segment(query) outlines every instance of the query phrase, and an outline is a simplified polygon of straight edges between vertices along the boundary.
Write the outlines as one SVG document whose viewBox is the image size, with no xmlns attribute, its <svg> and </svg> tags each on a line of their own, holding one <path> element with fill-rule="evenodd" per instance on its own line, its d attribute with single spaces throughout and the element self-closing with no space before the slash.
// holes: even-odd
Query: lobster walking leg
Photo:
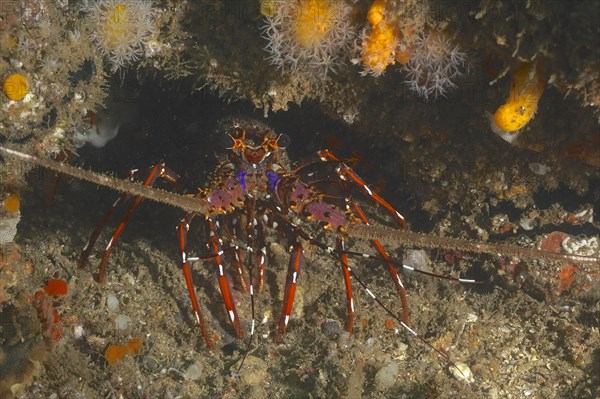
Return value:
<svg viewBox="0 0 600 399">
<path fill-rule="evenodd" d="M 98 281 L 104 284 L 106 277 L 106 271 L 109 259 L 113 249 L 124 230 L 129 219 L 144 197 L 142 196 L 136 196 L 118 225 L 105 249 L 100 263 L 99 270 Z M 124 194 L 116 201 L 103 218 L 92 234 L 81 255 L 78 265 L 80 268 L 84 266 L 86 262 L 92 247 L 99 235 L 101 229 L 108 220 L 112 214 L 117 205 L 127 199 L 128 195 Z M 177 183 L 180 177 L 173 171 L 166 167 L 165 163 L 161 163 L 154 166 L 143 183 L 144 186 L 152 186 L 160 177 L 171 183 Z M 136 172 L 132 171 L 130 175 Z"/>
<path fill-rule="evenodd" d="M 113 204 L 105 214 L 98 224 L 96 226 L 86 244 L 80 256 L 78 263 L 78 268 L 80 269 L 84 267 L 87 262 L 92 249 L 101 232 L 101 231 L 104 226 L 108 221 L 117 207 L 132 196 L 127 193 L 123 193 Z M 139 170 L 131 170 L 128 175 L 129 180 L 133 181 L 138 171 Z"/>
<path fill-rule="evenodd" d="M 352 332 L 354 320 L 354 306 L 352 285 L 350 276 L 351 274 L 351 269 L 348 262 L 347 254 L 345 250 L 345 240 L 343 236 L 340 236 L 337 250 L 323 243 L 316 240 L 282 214 L 274 210 L 275 214 L 282 223 L 289 228 L 288 234 L 301 238 L 320 248 L 327 253 L 336 256 L 340 261 L 344 278 L 347 301 L 347 331 Z M 293 273 L 296 268 L 295 261 L 300 267 L 303 262 L 302 246 L 299 247 L 300 253 L 293 245 L 288 274 L 286 289 L 286 299 L 288 294 L 288 286 L 292 287 L 295 292 L 295 287 L 298 270 L 295 276 Z M 282 321 L 285 321 L 285 310 L 289 303 L 288 322 L 293 299 L 293 295 L 290 300 L 284 300 L 284 308 L 281 316 L 279 325 L 282 326 Z M 332 215 L 336 212 L 333 208 L 326 208 L 333 211 Z M 280 328 L 280 333 L 283 334 L 285 330 Z M 326 207 L 328 204 L 320 203 Z M 335 222 L 332 217 L 331 222 Z M 287 328 L 287 323 L 283 326 Z"/>
<path fill-rule="evenodd" d="M 344 180 L 350 179 L 350 181 L 357 185 L 361 190 L 376 202 L 378 203 L 391 213 L 397 221 L 401 227 L 405 227 L 406 223 L 404 218 L 395 208 L 379 195 L 375 193 L 367 186 L 366 182 L 347 165 L 328 150 L 325 149 L 318 152 L 318 155 L 323 162 L 328 162 L 332 161 L 340 163 L 336 171 L 341 179 Z"/>
<path fill-rule="evenodd" d="M 226 225 L 222 227 L 226 240 L 229 244 L 228 251 L 233 253 L 235 259 L 234 268 L 235 268 L 241 290 L 245 293 L 247 293 L 249 288 L 249 282 L 246 275 L 246 269 L 244 263 L 244 255 L 243 251 L 240 246 L 236 244 L 235 235 Z"/>
<path fill-rule="evenodd" d="M 222 248 L 222 242 L 215 231 L 214 225 L 211 219 L 208 219 L 207 221 L 210 238 L 208 245 L 212 255 L 214 255 L 213 261 L 218 277 L 220 289 L 229 319 L 238 337 L 243 337 L 243 333 L 240 321 L 237 314 L 234 301 L 231 292 L 231 286 L 224 272 L 223 257 L 224 252 Z"/>
<path fill-rule="evenodd" d="M 261 292 L 265 284 L 265 279 L 264 275 L 266 258 L 267 257 L 266 246 L 263 245 L 260 250 L 258 256 L 258 268 L 257 291 Z"/>
<path fill-rule="evenodd" d="M 403 318 L 404 323 L 409 324 L 409 317 L 408 302 L 405 288 L 398 272 L 394 264 L 391 260 L 387 252 L 378 239 L 372 239 L 371 243 L 385 261 L 389 272 L 395 285 L 401 300 L 403 313 Z M 352 199 L 349 203 L 363 222 L 368 225 L 369 223 L 365 214 L 359 206 Z"/>
<path fill-rule="evenodd" d="M 236 246 L 234 246 L 235 264 L 235 268 L 239 277 L 239 281 L 241 288 L 244 293 L 248 292 L 249 282 L 244 272 L 244 268 L 243 259 L 244 259 L 243 252 Z"/>
<path fill-rule="evenodd" d="M 252 261 L 253 262 L 252 266 L 257 265 L 258 274 L 256 284 L 256 288 L 258 292 L 262 291 L 265 284 L 265 268 L 267 256 L 267 252 L 265 240 L 264 223 L 260 218 L 257 218 L 255 231 L 256 237 L 256 245 L 259 249 L 255 257 Z"/>
<path fill-rule="evenodd" d="M 351 279 L 351 269 L 348 262 L 348 258 L 345 252 L 345 241 L 343 237 L 339 239 L 338 249 L 339 253 L 338 257 L 341 263 L 345 286 L 346 290 L 347 304 L 347 321 L 346 330 L 351 334 L 353 330 L 354 318 L 354 308 L 353 293 Z"/>
<path fill-rule="evenodd" d="M 186 213 L 184 217 L 179 224 L 177 228 L 177 232 L 180 250 L 182 255 L 182 268 L 184 275 L 193 310 L 202 335 L 208 348 L 211 349 L 214 347 L 202 313 L 200 309 L 196 294 L 190 267 L 189 268 L 187 253 L 187 236 L 191 222 L 195 215 L 194 213 Z"/>
<path fill-rule="evenodd" d="M 291 253 L 287 276 L 284 296 L 281 313 L 278 325 L 278 336 L 284 335 L 287 329 L 293 305 L 297 284 L 297 279 L 304 262 L 303 248 L 299 242 L 295 242 L 291 248 Z"/>
<path fill-rule="evenodd" d="M 404 218 L 394 207 L 368 187 L 362 178 L 341 160 L 329 151 L 325 149 L 318 152 L 318 155 L 323 162 L 336 162 L 340 165 L 336 168 L 336 172 L 341 180 L 350 180 L 350 182 L 357 186 L 369 197 L 382 206 L 392 214 L 401 227 L 405 227 L 405 222 Z M 378 240 L 371 240 L 372 244 L 386 262 L 390 274 L 394 282 L 402 303 L 404 323 L 409 324 L 409 319 L 408 302 L 405 288 L 400 278 L 398 271 L 384 248 Z M 369 221 L 365 214 L 357 204 L 353 200 L 349 202 L 356 214 L 363 223 L 369 225 Z"/>
<path fill-rule="evenodd" d="M 261 292 L 264 285 L 264 274 L 266 255 L 266 249 L 264 239 L 264 227 L 261 220 L 256 219 L 256 200 L 253 198 L 249 198 L 245 201 L 246 215 L 246 224 L 245 228 L 248 244 L 251 265 L 252 269 L 256 263 L 258 266 L 258 278 L 256 284 L 256 291 Z M 257 245 L 260 249 L 253 260 L 252 256 L 252 252 Z"/>
</svg>

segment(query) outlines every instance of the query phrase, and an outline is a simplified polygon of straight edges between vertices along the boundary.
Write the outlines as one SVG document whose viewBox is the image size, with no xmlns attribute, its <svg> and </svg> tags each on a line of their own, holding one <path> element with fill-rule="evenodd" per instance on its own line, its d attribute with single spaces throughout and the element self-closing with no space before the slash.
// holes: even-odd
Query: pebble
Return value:
<svg viewBox="0 0 600 399">
<path fill-rule="evenodd" d="M 375 378 L 375 383 L 379 389 L 386 390 L 393 386 L 394 383 L 398 374 L 399 369 L 398 365 L 395 361 L 391 361 L 384 366 L 376 373 Z"/>
<path fill-rule="evenodd" d="M 121 281 L 124 283 L 126 283 L 133 286 L 137 285 L 136 279 L 132 274 L 128 273 L 126 273 L 121 277 Z"/>
<path fill-rule="evenodd" d="M 535 218 L 532 218 L 526 217 L 521 219 L 519 223 L 522 228 L 527 231 L 529 231 L 533 229 L 537 226 L 537 222 Z"/>
<path fill-rule="evenodd" d="M 451 365 L 450 370 L 454 377 L 460 380 L 466 381 L 468 383 L 474 382 L 474 378 L 471 370 L 467 364 L 461 362 L 457 362 L 452 367 Z"/>
<path fill-rule="evenodd" d="M 75 325 L 73 329 L 75 339 L 79 339 L 83 337 L 85 335 L 85 331 L 82 325 L 78 324 L 79 325 Z"/>
<path fill-rule="evenodd" d="M 246 385 L 250 387 L 261 385 L 264 383 L 268 376 L 267 370 L 267 366 L 266 362 L 259 358 L 254 356 L 248 356 L 245 361 L 244 365 L 240 371 L 239 375 L 242 382 Z"/>
<path fill-rule="evenodd" d="M 112 294 L 108 294 L 106 299 L 106 303 L 109 310 L 112 311 L 118 311 L 119 307 L 119 302 L 116 296 Z"/>
<path fill-rule="evenodd" d="M 266 390 L 263 386 L 259 385 L 251 387 L 246 393 L 248 399 L 263 399 L 268 398 L 268 394 Z"/>
<path fill-rule="evenodd" d="M 183 373 L 183 378 L 187 381 L 193 381 L 198 380 L 201 376 L 203 371 L 201 365 L 197 362 L 193 362 Z"/>
<path fill-rule="evenodd" d="M 551 167 L 545 165 L 540 163 L 530 163 L 528 166 L 530 170 L 534 173 L 538 175 L 544 175 L 550 171 L 551 171 Z"/>
<path fill-rule="evenodd" d="M 123 330 L 127 329 L 132 320 L 129 316 L 121 314 L 115 318 L 115 325 L 117 330 Z"/>
<path fill-rule="evenodd" d="M 408 250 L 405 255 L 403 259 L 403 264 L 410 266 L 414 268 L 422 271 L 431 272 L 431 268 L 430 266 L 431 262 L 429 257 L 426 251 L 422 250 Z"/>
<path fill-rule="evenodd" d="M 159 372 L 162 367 L 158 359 L 150 355 L 146 355 L 143 359 L 143 363 L 150 371 L 155 372 Z"/>
<path fill-rule="evenodd" d="M 328 319 L 321 324 L 321 328 L 323 332 L 328 338 L 333 339 L 337 337 L 341 334 L 342 330 L 340 323 L 336 320 L 330 319 Z"/>
</svg>

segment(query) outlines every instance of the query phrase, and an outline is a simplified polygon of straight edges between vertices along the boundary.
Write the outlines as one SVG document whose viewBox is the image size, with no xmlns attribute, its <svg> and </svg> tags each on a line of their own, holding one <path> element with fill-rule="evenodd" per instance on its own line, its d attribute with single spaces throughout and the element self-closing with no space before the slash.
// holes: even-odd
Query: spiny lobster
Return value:
<svg viewBox="0 0 600 399">
<path fill-rule="evenodd" d="M 285 152 L 290 140 L 285 134 L 278 134 L 260 122 L 245 120 L 233 125 L 224 134 L 232 140 L 228 152 L 212 175 L 210 185 L 193 195 L 182 195 L 150 187 L 160 178 L 177 185 L 180 177 L 163 163 L 152 167 L 142 184 L 133 182 L 139 171 L 131 171 L 130 180 L 120 180 L 0 146 L 0 153 L 49 168 L 55 171 L 93 182 L 123 192 L 120 197 L 104 216 L 92 234 L 80 257 L 79 268 L 84 266 L 103 226 L 117 207 L 131 201 L 124 216 L 112 236 L 103 254 L 99 269 L 99 282 L 105 281 L 109 257 L 133 212 L 142 200 L 146 198 L 181 208 L 186 211 L 177 229 L 182 268 L 195 317 L 207 346 L 214 346 L 196 294 L 190 263 L 199 260 L 209 260 L 213 263 L 228 319 L 239 338 L 244 335 L 231 290 L 232 283 L 225 270 L 227 254 L 233 254 L 235 271 L 242 289 L 249 292 L 253 310 L 255 290 L 260 291 L 264 284 L 264 270 L 267 257 L 265 235 L 268 228 L 284 233 L 289 243 L 290 255 L 283 302 L 275 336 L 280 338 L 288 328 L 300 271 L 304 263 L 303 240 L 319 248 L 339 261 L 345 284 L 348 332 L 353 332 L 354 312 L 352 277 L 358 282 L 379 305 L 407 331 L 449 361 L 448 355 L 436 348 L 410 327 L 408 306 L 405 289 L 400 277 L 399 268 L 463 283 L 478 283 L 482 281 L 438 275 L 394 262 L 380 241 L 390 241 L 429 247 L 445 247 L 474 252 L 500 253 L 523 257 L 598 263 L 598 258 L 548 252 L 507 245 L 498 245 L 438 237 L 406 231 L 404 218 L 392 205 L 370 189 L 363 179 L 341 159 L 328 150 L 318 151 L 315 162 L 294 166 Z M 370 226 L 367 216 L 352 198 L 339 198 L 316 191 L 311 168 L 315 163 L 324 163 L 330 172 L 329 178 L 346 187 L 352 186 L 389 212 L 401 229 Z M 384 305 L 354 272 L 349 263 L 348 256 L 369 256 L 386 265 L 402 304 L 402 315 L 398 316 Z M 207 234 L 208 255 L 201 258 L 188 256 L 188 231 L 195 216 L 204 216 Z M 311 236 L 301 224 L 303 219 L 317 223 L 336 235 L 335 245 L 329 245 Z M 373 256 L 346 250 L 346 239 L 353 236 L 369 240 L 379 255 Z M 254 313 L 249 337 L 254 335 Z M 257 279 L 253 278 L 253 271 L 257 269 Z"/>
</svg>

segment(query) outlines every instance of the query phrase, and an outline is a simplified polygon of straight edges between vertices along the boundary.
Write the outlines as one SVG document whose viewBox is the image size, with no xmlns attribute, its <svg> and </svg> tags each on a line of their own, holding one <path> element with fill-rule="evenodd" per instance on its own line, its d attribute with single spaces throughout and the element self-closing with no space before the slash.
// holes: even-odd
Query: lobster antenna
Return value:
<svg viewBox="0 0 600 399">
<path fill-rule="evenodd" d="M 119 179 L 114 177 L 83 169 L 71 165 L 65 164 L 46 158 L 41 158 L 15 150 L 0 146 L 0 153 L 4 155 L 20 159 L 27 162 L 46 168 L 59 173 L 83 180 L 124 193 L 129 193 L 133 195 L 138 195 L 157 202 L 179 208 L 189 212 L 204 214 L 208 211 L 202 203 L 193 197 L 189 196 L 185 196 L 159 189 L 147 186 L 128 180 Z"/>
<path fill-rule="evenodd" d="M 380 226 L 357 224 L 347 231 L 347 236 L 371 240 L 376 239 L 398 245 L 411 245 L 429 248 L 452 248 L 456 250 L 474 253 L 482 253 L 496 255 L 500 254 L 522 258 L 535 259 L 541 258 L 552 261 L 565 261 L 585 263 L 600 264 L 600 257 L 595 257 L 551 252 L 504 244 L 486 243 L 449 237 L 443 237 Z M 79 179 L 86 181 L 124 193 L 142 196 L 147 199 L 182 209 L 186 211 L 201 214 L 207 214 L 208 210 L 206 205 L 193 196 L 186 196 L 143 185 L 132 181 L 120 179 L 55 161 L 47 158 L 41 158 L 15 150 L 0 146 L 0 153 L 12 157 Z"/>
<path fill-rule="evenodd" d="M 380 226 L 358 224 L 347 230 L 348 236 L 358 238 L 370 240 L 375 239 L 392 244 L 400 245 L 405 244 L 428 248 L 450 248 L 461 251 L 476 253 L 511 256 L 522 258 L 535 259 L 541 258 L 552 261 L 565 261 L 600 264 L 600 258 L 598 257 L 559 253 L 505 244 L 489 243 L 449 237 L 443 237 Z"/>
</svg>

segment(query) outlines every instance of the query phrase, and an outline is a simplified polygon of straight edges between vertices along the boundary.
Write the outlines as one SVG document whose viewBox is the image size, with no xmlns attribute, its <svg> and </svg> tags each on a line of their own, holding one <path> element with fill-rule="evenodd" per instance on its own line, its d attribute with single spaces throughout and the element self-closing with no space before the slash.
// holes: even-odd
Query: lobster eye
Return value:
<svg viewBox="0 0 600 399">
<path fill-rule="evenodd" d="M 289 136 L 285 134 L 282 134 L 278 137 L 277 142 L 277 146 L 280 148 L 284 149 L 289 146 L 289 145 L 291 142 L 291 140 Z"/>
<path fill-rule="evenodd" d="M 246 146 L 250 145 L 251 140 L 248 140 L 245 130 L 237 130 L 237 129 L 232 132 L 227 134 L 229 138 L 230 144 L 227 148 L 234 151 L 243 150 Z"/>
</svg>

